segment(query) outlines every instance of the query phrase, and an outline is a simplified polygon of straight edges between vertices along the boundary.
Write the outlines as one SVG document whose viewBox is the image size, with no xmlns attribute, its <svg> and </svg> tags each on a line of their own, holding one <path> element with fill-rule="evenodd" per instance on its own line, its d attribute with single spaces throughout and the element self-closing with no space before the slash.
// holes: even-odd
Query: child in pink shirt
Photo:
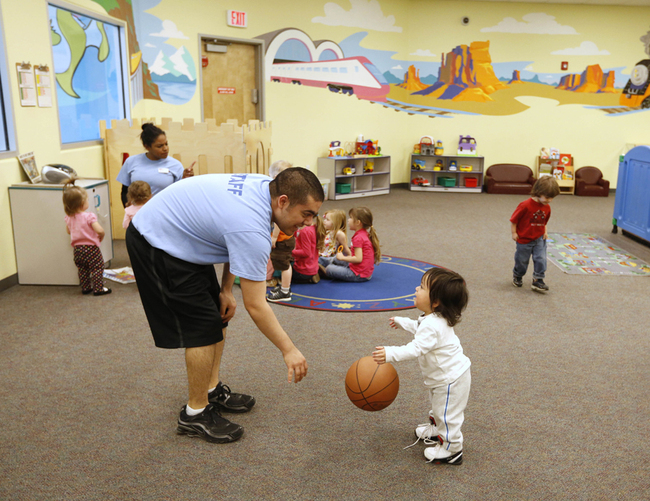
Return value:
<svg viewBox="0 0 650 501">
<path fill-rule="evenodd" d="M 63 204 L 66 215 L 65 219 L 67 232 L 71 237 L 71 244 L 73 248 L 74 262 L 78 269 L 80 282 L 82 289 L 82 294 L 88 294 L 92 292 L 95 297 L 112 293 L 110 288 L 104 287 L 103 280 L 104 261 L 99 246 L 105 235 L 105 231 L 97 221 L 97 215 L 91 212 L 85 212 L 89 206 L 87 193 L 83 188 L 74 186 L 74 179 L 63 188 Z"/>
<path fill-rule="evenodd" d="M 348 228 L 356 233 L 352 236 L 351 255 L 347 256 L 338 251 L 335 258 L 321 258 L 330 261 L 325 268 L 326 277 L 332 279 L 351 282 L 369 281 L 374 271 L 374 265 L 381 261 L 381 254 L 379 241 L 373 226 L 373 217 L 371 211 L 366 207 L 358 207 L 349 210 Z"/>
<path fill-rule="evenodd" d="M 127 229 L 135 215 L 140 209 L 152 196 L 150 186 L 147 182 L 141 181 L 134 181 L 129 185 L 127 193 L 127 205 L 125 208 L 125 214 L 123 222 L 123 228 Z"/>
<path fill-rule="evenodd" d="M 323 249 L 326 232 L 322 221 L 320 217 L 316 217 L 312 225 L 302 227 L 295 233 L 296 239 L 296 244 L 292 254 L 293 260 L 292 283 L 318 283 L 320 279 L 319 272 L 319 253 Z"/>
</svg>

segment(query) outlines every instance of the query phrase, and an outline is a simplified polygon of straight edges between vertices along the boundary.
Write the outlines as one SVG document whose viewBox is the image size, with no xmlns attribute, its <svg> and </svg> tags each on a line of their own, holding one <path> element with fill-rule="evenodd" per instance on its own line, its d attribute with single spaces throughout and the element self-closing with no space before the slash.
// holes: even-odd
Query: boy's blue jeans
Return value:
<svg viewBox="0 0 650 501">
<path fill-rule="evenodd" d="M 533 279 L 544 279 L 547 266 L 547 252 L 546 241 L 543 236 L 535 240 L 525 244 L 516 243 L 515 262 L 513 272 L 513 276 L 519 277 L 523 277 L 526 273 L 531 255 L 531 253 L 534 267 L 533 272 Z"/>
</svg>

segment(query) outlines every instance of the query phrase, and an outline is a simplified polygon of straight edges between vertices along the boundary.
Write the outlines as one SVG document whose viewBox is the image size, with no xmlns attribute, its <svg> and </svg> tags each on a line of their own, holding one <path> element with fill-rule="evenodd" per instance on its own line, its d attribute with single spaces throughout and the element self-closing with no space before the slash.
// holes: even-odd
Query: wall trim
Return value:
<svg viewBox="0 0 650 501">
<path fill-rule="evenodd" d="M 4 279 L 0 280 L 0 292 L 2 292 L 18 284 L 18 274 L 16 273 Z"/>
</svg>

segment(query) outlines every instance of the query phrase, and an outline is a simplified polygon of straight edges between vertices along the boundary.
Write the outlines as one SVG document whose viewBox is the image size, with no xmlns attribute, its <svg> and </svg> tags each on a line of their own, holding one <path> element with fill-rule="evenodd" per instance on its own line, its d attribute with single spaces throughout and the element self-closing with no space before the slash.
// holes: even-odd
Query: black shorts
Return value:
<svg viewBox="0 0 650 501">
<path fill-rule="evenodd" d="M 131 223 L 126 232 L 126 245 L 142 302 L 156 346 L 163 348 L 182 348 L 206 346 L 214 344 L 223 340 L 223 329 L 228 325 L 221 320 L 219 298 L 220 288 L 213 265 L 197 265 L 174 257 L 159 249 L 152 247 Z"/>
</svg>

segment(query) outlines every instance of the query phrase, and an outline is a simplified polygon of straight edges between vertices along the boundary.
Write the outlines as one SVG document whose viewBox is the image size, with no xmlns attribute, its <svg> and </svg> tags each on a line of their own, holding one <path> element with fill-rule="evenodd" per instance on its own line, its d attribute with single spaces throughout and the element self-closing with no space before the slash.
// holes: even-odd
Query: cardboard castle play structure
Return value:
<svg viewBox="0 0 650 501">
<path fill-rule="evenodd" d="M 140 120 L 135 118 L 131 126 L 128 120 L 113 120 L 109 129 L 104 121 L 100 121 L 100 130 L 104 143 L 105 176 L 109 181 L 111 204 L 111 214 L 113 234 L 113 239 L 123 239 L 125 234 L 122 224 L 124 213 L 121 197 L 122 185 L 115 180 L 126 157 L 145 152 L 140 137 L 142 122 L 152 122 L 166 133 L 170 147 L 171 156 L 180 161 L 185 169 L 195 162 L 194 169 L 195 176 L 210 173 L 256 173 L 267 174 L 271 161 L 271 123 L 252 120 L 246 125 L 239 126 L 236 120 L 230 120 L 218 126 L 212 119 L 195 123 L 193 119 L 186 119 L 182 122 L 175 122 L 168 118 L 162 118 L 158 124 L 155 119 Z"/>
</svg>

